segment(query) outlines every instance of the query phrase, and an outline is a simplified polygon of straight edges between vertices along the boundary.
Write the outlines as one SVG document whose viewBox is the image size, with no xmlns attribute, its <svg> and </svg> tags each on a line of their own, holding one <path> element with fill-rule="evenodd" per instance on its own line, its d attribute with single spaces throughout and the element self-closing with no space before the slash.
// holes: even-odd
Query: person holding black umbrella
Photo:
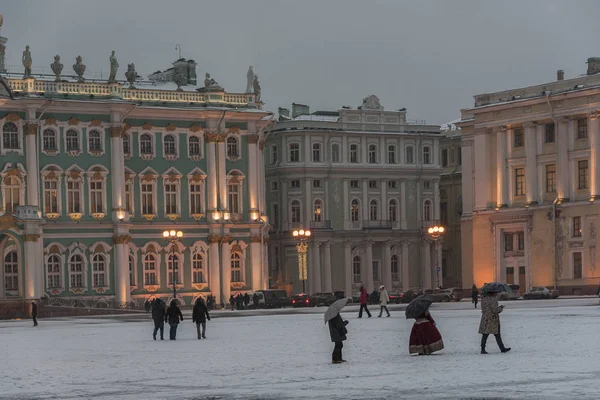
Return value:
<svg viewBox="0 0 600 400">
<path fill-rule="evenodd" d="M 497 297 L 496 296 L 500 289 L 495 286 L 494 283 L 486 284 L 483 288 L 483 297 L 481 301 L 481 305 L 482 315 L 479 328 L 479 333 L 482 334 L 481 345 L 481 354 L 488 354 L 486 350 L 486 344 L 489 334 L 493 334 L 502 353 L 510 352 L 511 348 L 504 347 L 500 332 L 500 325 L 499 314 L 504 310 L 504 305 L 499 306 Z"/>
<path fill-rule="evenodd" d="M 428 355 L 441 350 L 444 348 L 443 340 L 434 320 L 429 312 L 429 308 L 433 300 L 428 296 L 424 295 L 417 298 L 408 305 L 405 312 L 407 319 L 414 318 L 415 322 L 411 332 L 409 344 L 409 354 Z"/>
<path fill-rule="evenodd" d="M 324 315 L 325 323 L 328 323 L 330 333 L 331 341 L 335 343 L 334 349 L 332 355 L 332 363 L 336 365 L 347 361 L 342 358 L 343 341 L 347 339 L 347 334 L 348 332 L 346 328 L 348 321 L 343 319 L 340 315 L 340 312 L 350 299 L 346 298 L 341 299 L 337 300 L 329 307 Z"/>
</svg>

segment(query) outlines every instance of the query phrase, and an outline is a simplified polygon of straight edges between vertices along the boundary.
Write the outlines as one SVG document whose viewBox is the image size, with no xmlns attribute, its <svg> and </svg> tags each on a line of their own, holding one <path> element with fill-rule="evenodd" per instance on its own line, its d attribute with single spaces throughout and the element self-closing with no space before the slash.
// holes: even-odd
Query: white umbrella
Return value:
<svg viewBox="0 0 600 400">
<path fill-rule="evenodd" d="M 344 298 L 337 300 L 329 306 L 324 315 L 325 324 L 326 323 L 337 316 L 347 303 L 349 300 L 349 298 Z"/>
</svg>

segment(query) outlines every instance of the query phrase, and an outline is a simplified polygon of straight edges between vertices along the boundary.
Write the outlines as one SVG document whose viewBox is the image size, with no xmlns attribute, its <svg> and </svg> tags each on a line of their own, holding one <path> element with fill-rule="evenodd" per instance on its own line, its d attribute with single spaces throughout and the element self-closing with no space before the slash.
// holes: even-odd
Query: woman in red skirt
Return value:
<svg viewBox="0 0 600 400">
<path fill-rule="evenodd" d="M 443 340 L 439 331 L 436 327 L 435 323 L 428 310 L 425 313 L 416 319 L 411 332 L 409 346 L 409 354 L 427 355 L 431 354 L 444 348 Z"/>
</svg>

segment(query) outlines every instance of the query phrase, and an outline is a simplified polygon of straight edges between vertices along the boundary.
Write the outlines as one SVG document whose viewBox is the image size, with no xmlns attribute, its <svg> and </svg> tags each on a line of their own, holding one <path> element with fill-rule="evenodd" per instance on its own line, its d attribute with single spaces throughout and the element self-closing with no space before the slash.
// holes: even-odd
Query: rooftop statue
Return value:
<svg viewBox="0 0 600 400">
<path fill-rule="evenodd" d="M 382 110 L 384 109 L 382 105 L 381 106 L 380 101 L 377 96 L 373 95 L 370 95 L 363 99 L 363 101 L 362 105 L 359 109 L 368 110 Z"/>
<path fill-rule="evenodd" d="M 61 63 L 60 62 L 60 57 L 61 56 L 57 55 L 54 57 L 54 61 L 51 65 L 50 63 L 51 68 L 54 73 L 56 77 L 55 81 L 59 82 L 61 80 L 60 77 L 63 68 L 63 64 Z"/>
<path fill-rule="evenodd" d="M 211 77 L 209 73 L 206 73 L 204 82 L 205 88 L 205 90 L 212 91 L 218 91 L 223 90 L 216 81 L 212 78 Z"/>
<path fill-rule="evenodd" d="M 77 63 L 73 64 L 73 69 L 76 74 L 77 74 L 78 78 L 78 83 L 82 83 L 85 81 L 83 77 L 83 75 L 86 69 L 86 65 L 83 62 L 82 58 L 79 54 L 76 58 L 76 62 Z"/>
<path fill-rule="evenodd" d="M 254 77 L 255 75 L 253 70 L 253 66 L 249 66 L 249 68 L 247 74 L 247 85 L 245 93 L 252 93 L 253 91 Z"/>
<path fill-rule="evenodd" d="M 113 50 L 109 59 L 110 61 L 110 73 L 108 81 L 108 83 L 112 83 L 117 82 L 116 79 L 116 75 L 119 65 L 117 59 L 115 55 L 115 51 Z"/>
<path fill-rule="evenodd" d="M 261 100 L 261 87 L 259 82 L 258 75 L 254 75 L 253 87 L 255 96 L 255 101 L 258 102 Z"/>
<path fill-rule="evenodd" d="M 24 78 L 26 78 L 31 77 L 32 57 L 31 57 L 30 49 L 29 45 L 27 45 L 23 53 L 22 58 L 22 62 L 25 70 L 24 71 Z"/>
<path fill-rule="evenodd" d="M 128 64 L 128 67 L 126 72 L 125 73 L 126 78 L 130 85 L 129 89 L 135 89 L 134 84 L 137 77 L 138 76 L 136 70 L 135 72 L 135 67 L 134 63 L 130 63 L 132 64 Z"/>
</svg>

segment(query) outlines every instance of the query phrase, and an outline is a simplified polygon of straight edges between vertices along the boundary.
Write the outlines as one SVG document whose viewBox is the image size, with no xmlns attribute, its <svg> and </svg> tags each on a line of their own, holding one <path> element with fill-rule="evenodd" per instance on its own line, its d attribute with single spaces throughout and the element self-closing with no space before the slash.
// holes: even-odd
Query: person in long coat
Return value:
<svg viewBox="0 0 600 400">
<path fill-rule="evenodd" d="M 436 326 L 436 324 L 428 310 L 425 313 L 416 319 L 411 332 L 409 344 L 409 354 L 428 355 L 441 350 L 444 348 L 442 337 Z"/>
<path fill-rule="evenodd" d="M 166 305 L 160 298 L 156 298 L 151 302 L 152 308 L 152 316 L 154 323 L 153 339 L 156 340 L 156 335 L 160 329 L 160 339 L 164 341 L 164 328 L 166 309 Z"/>
<path fill-rule="evenodd" d="M 332 355 L 332 364 L 338 364 L 347 361 L 342 359 L 342 355 L 343 341 L 347 340 L 347 334 L 348 332 L 346 328 L 348 321 L 343 320 L 339 313 L 335 317 L 329 320 L 328 323 L 330 334 L 331 341 L 335 343 L 334 348 Z"/>
<path fill-rule="evenodd" d="M 477 308 L 479 293 L 479 292 L 475 284 L 474 284 L 472 288 L 472 303 L 473 303 L 475 308 Z"/>
<path fill-rule="evenodd" d="M 34 301 L 32 301 L 32 310 L 31 314 L 34 325 L 32 326 L 37 327 L 38 325 L 37 319 L 38 311 L 38 306 L 36 302 Z"/>
<path fill-rule="evenodd" d="M 371 314 L 368 309 L 367 304 L 368 298 L 368 294 L 365 288 L 361 286 L 360 289 L 360 297 L 359 299 L 360 303 L 360 307 L 359 314 L 358 318 L 362 318 L 363 309 L 366 312 L 369 318 L 371 317 Z"/>
<path fill-rule="evenodd" d="M 202 298 L 199 297 L 195 302 L 192 315 L 192 321 L 196 323 L 197 333 L 198 339 L 202 338 L 206 339 L 205 333 L 206 329 L 206 321 L 210 319 L 208 309 L 204 302 Z"/>
<path fill-rule="evenodd" d="M 479 328 L 479 333 L 482 334 L 481 345 L 481 354 L 488 354 L 486 351 L 486 343 L 489 335 L 493 334 L 502 353 L 506 353 L 512 349 L 504 346 L 500 332 L 500 324 L 499 315 L 503 310 L 505 306 L 499 306 L 497 296 L 496 298 L 496 293 L 486 292 L 481 301 L 481 305 L 482 315 Z"/>
<path fill-rule="evenodd" d="M 183 321 L 183 316 L 181 311 L 175 299 L 173 299 L 170 304 L 169 308 L 167 310 L 165 317 L 165 322 L 168 322 L 170 326 L 170 340 L 176 340 L 177 329 L 180 321 Z"/>
<path fill-rule="evenodd" d="M 383 311 L 385 310 L 387 314 L 387 317 L 390 317 L 390 314 L 388 308 L 387 310 L 387 305 L 389 301 L 389 296 L 387 291 L 383 285 L 381 285 L 379 289 L 380 292 L 379 295 L 380 312 L 378 316 L 378 317 L 382 317 Z"/>
</svg>

